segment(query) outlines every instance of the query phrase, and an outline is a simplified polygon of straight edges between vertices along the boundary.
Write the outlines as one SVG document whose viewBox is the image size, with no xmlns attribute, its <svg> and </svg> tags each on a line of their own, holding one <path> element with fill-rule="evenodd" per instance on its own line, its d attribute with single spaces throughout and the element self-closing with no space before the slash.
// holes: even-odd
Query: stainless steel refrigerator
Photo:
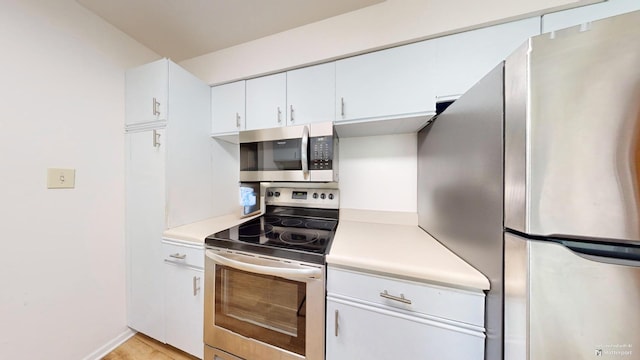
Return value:
<svg viewBox="0 0 640 360">
<path fill-rule="evenodd" d="M 488 277 L 491 283 L 486 309 L 486 359 L 527 360 L 571 359 L 640 359 L 640 12 L 634 12 L 573 28 L 533 37 L 418 133 L 418 213 L 421 227 Z"/>
</svg>

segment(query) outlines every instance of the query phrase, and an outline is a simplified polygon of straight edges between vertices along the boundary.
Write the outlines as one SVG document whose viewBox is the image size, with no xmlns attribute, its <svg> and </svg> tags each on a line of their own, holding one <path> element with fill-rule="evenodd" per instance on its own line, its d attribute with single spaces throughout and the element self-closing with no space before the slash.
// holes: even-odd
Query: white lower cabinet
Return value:
<svg viewBox="0 0 640 360">
<path fill-rule="evenodd" d="M 181 245 L 163 241 L 165 292 L 165 337 L 166 343 L 201 359 L 203 358 L 204 346 L 203 337 L 204 275 L 202 266 L 204 259 L 204 248 L 200 246 Z"/>
<path fill-rule="evenodd" d="M 389 359 L 479 360 L 484 359 L 485 334 L 484 323 L 484 294 L 480 291 L 463 290 L 334 268 L 328 268 L 327 283 L 326 360 Z"/>
</svg>

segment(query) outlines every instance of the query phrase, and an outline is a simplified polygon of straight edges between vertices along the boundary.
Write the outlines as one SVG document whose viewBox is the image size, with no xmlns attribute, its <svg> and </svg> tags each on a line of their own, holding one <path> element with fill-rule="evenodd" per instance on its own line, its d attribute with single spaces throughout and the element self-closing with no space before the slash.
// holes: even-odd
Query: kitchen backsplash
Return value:
<svg viewBox="0 0 640 360">
<path fill-rule="evenodd" d="M 408 212 L 416 212 L 417 164 L 417 138 L 416 133 L 379 136 L 340 138 L 339 166 L 341 201 L 340 208 Z"/>
</svg>

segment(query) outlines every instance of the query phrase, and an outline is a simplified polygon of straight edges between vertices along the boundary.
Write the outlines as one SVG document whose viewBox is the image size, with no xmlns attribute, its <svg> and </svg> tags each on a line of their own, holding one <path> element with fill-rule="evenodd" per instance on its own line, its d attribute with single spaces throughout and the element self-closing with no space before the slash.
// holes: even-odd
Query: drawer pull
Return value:
<svg viewBox="0 0 640 360">
<path fill-rule="evenodd" d="M 335 322 L 334 331 L 335 337 L 338 337 L 339 327 L 338 323 L 339 315 L 339 310 L 335 310 Z"/>
<path fill-rule="evenodd" d="M 412 301 L 404 297 L 404 294 L 400 294 L 400 297 L 394 296 L 395 295 L 390 295 L 387 290 L 385 290 L 379 294 L 382 297 L 391 300 L 401 302 L 407 304 L 412 304 Z"/>
<path fill-rule="evenodd" d="M 184 254 L 177 253 L 173 254 L 168 255 L 173 258 L 180 259 L 185 259 L 187 255 L 185 254 Z"/>
</svg>

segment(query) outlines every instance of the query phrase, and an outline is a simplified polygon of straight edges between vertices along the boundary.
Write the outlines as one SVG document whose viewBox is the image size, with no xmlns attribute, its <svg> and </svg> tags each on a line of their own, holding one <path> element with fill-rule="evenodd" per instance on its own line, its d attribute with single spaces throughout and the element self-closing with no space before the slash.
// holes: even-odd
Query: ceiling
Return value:
<svg viewBox="0 0 640 360">
<path fill-rule="evenodd" d="M 136 40 L 162 56 L 170 58 L 175 61 L 180 61 L 222 49 L 335 16 L 385 1 L 383 0 L 106 0 L 75 0 L 79 3 Z"/>
</svg>

